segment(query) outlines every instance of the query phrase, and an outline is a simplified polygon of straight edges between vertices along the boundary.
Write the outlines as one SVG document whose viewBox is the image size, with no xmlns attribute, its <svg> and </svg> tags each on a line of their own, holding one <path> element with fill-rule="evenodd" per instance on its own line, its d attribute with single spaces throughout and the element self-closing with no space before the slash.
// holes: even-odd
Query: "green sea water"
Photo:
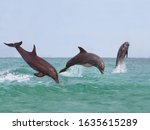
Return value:
<svg viewBox="0 0 150 130">
<path fill-rule="evenodd" d="M 65 73 L 59 74 L 60 84 L 56 84 L 51 78 L 47 76 L 40 78 L 34 76 L 35 71 L 30 68 L 23 60 L 22 58 L 0 58 L 0 112 L 37 112 L 41 113 L 46 112 L 86 112 L 93 112 L 91 113 L 100 112 L 150 112 L 150 59 L 130 58 L 126 60 L 126 64 L 114 69 L 115 63 L 115 58 L 104 58 L 105 66 L 105 72 L 102 76 L 96 67 L 89 67 L 75 66 L 71 68 Z M 51 64 L 56 67 L 57 71 L 61 70 L 65 65 L 69 58 L 44 58 Z"/>
</svg>

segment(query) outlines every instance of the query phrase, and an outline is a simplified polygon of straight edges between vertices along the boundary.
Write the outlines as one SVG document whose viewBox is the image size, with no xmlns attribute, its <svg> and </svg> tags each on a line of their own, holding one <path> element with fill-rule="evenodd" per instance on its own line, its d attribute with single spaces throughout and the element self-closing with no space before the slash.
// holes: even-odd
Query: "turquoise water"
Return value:
<svg viewBox="0 0 150 130">
<path fill-rule="evenodd" d="M 47 77 L 39 78 L 34 76 L 33 74 L 35 71 L 30 68 L 21 58 L 0 58 L 0 112 L 150 112 L 150 59 L 133 59 L 131 58 L 126 60 L 126 65 L 122 66 L 116 70 L 114 70 L 115 60 L 114 58 L 104 58 L 106 66 L 104 75 L 101 75 L 99 71 L 94 67 L 89 67 L 75 66 L 70 69 L 65 73 L 59 74 L 60 83 L 59 85 L 54 82 L 51 78 Z M 44 58 L 49 62 L 56 67 L 57 71 L 61 70 L 65 65 L 67 58 Z"/>
</svg>

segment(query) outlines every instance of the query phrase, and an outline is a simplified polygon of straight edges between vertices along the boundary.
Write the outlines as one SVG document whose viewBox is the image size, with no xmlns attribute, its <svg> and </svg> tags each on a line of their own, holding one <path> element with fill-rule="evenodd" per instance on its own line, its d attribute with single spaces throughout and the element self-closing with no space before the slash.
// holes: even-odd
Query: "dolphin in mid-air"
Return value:
<svg viewBox="0 0 150 130">
<path fill-rule="evenodd" d="M 129 43 L 127 42 L 126 42 L 122 44 L 118 51 L 118 52 L 116 60 L 116 67 L 120 64 L 122 64 L 126 55 L 127 58 L 128 56 Z"/>
<path fill-rule="evenodd" d="M 31 52 L 29 52 L 25 50 L 21 47 L 22 41 L 18 42 L 12 43 L 3 43 L 6 45 L 10 47 L 15 47 L 22 57 L 30 67 L 39 72 L 34 74 L 34 75 L 38 77 L 42 77 L 46 75 L 50 77 L 56 81 L 56 83 L 59 83 L 58 75 L 56 70 L 53 66 L 43 59 L 41 57 L 37 56 L 36 49 L 35 45 L 34 44 L 33 51 Z"/>
<path fill-rule="evenodd" d="M 98 68 L 101 73 L 103 74 L 104 72 L 105 65 L 102 59 L 103 58 L 101 58 L 95 54 L 91 53 L 89 53 L 84 49 L 82 47 L 78 47 L 80 51 L 79 54 L 78 54 L 72 58 L 68 61 L 65 68 L 61 70 L 60 71 L 59 73 L 66 71 L 69 67 L 76 65 L 82 65 L 88 67 L 94 66 Z"/>
</svg>

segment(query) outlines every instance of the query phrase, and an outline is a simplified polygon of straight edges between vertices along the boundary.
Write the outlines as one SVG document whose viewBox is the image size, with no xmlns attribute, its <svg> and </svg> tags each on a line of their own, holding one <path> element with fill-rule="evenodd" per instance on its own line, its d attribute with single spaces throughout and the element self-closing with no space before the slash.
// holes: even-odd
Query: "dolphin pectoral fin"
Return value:
<svg viewBox="0 0 150 130">
<path fill-rule="evenodd" d="M 87 51 L 81 47 L 78 47 L 80 51 L 80 53 L 87 53 Z"/>
<path fill-rule="evenodd" d="M 38 73 L 33 74 L 38 77 L 42 77 L 46 75 L 41 72 Z"/>
<path fill-rule="evenodd" d="M 61 73 L 67 70 L 67 68 L 65 68 L 61 70 L 58 72 Z"/>
</svg>

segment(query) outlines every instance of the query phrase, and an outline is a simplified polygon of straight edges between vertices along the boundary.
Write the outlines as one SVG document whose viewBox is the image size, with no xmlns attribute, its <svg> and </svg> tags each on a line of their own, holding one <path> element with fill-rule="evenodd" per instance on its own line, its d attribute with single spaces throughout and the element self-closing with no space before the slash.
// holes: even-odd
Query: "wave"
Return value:
<svg viewBox="0 0 150 130">
<path fill-rule="evenodd" d="M 67 77 L 83 77 L 82 73 L 83 75 L 83 67 L 79 65 L 75 65 L 75 66 L 70 67 L 68 70 L 60 74 L 61 75 Z"/>
<path fill-rule="evenodd" d="M 15 81 L 20 82 L 24 82 L 29 81 L 31 76 L 23 74 L 20 74 L 12 73 L 8 70 L 6 71 L 0 72 L 0 82 L 11 81 L 9 82 Z"/>
<path fill-rule="evenodd" d="M 127 68 L 125 63 L 121 63 L 123 64 L 119 64 L 115 69 L 114 68 L 112 73 L 126 73 L 127 72 Z"/>
</svg>

